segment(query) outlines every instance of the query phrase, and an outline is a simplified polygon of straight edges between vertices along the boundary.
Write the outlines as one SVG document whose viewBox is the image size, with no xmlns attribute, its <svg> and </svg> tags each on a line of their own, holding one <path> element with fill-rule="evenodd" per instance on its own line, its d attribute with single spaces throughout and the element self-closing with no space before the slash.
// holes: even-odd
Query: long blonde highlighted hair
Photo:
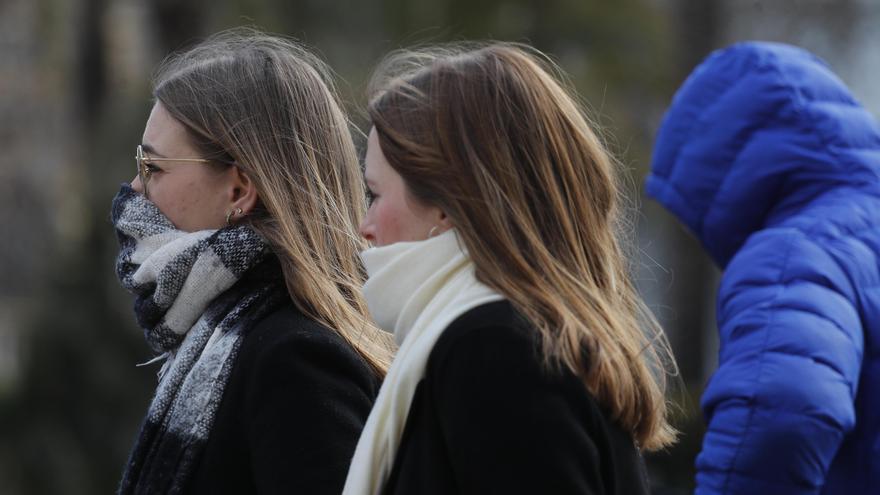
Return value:
<svg viewBox="0 0 880 495">
<path fill-rule="evenodd" d="M 621 193 L 613 159 L 598 138 L 573 93 L 561 84 L 562 73 L 539 51 L 520 44 L 494 43 L 440 47 L 394 52 L 381 63 L 370 84 L 369 116 L 377 132 L 380 146 L 391 166 L 402 176 L 413 199 L 442 209 L 451 220 L 475 264 L 477 278 L 503 294 L 540 332 L 547 366 L 564 366 L 582 378 L 587 388 L 644 450 L 654 450 L 673 444 L 676 433 L 667 421 L 666 376 L 675 366 L 662 330 L 633 287 L 619 235 L 621 224 Z"/>
<path fill-rule="evenodd" d="M 339 332 L 381 376 L 385 373 L 392 357 L 390 337 L 373 324 L 360 291 L 365 276 L 358 254 L 365 246 L 357 231 L 366 203 L 358 158 L 350 132 L 349 123 L 339 105 L 328 67 L 318 58 L 294 41 L 246 29 L 223 32 L 184 52 L 171 56 L 162 64 L 154 78 L 154 97 L 188 129 L 194 142 L 206 156 L 214 158 L 219 165 L 233 163 L 254 181 L 260 201 L 256 210 L 245 218 L 267 241 L 280 260 L 289 295 L 301 312 Z"/>
</svg>

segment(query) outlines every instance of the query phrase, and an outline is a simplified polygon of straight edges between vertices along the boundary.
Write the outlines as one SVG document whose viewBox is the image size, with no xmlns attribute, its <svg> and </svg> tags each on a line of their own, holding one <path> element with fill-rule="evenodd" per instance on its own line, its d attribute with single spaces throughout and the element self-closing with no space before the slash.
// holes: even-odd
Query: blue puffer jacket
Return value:
<svg viewBox="0 0 880 495">
<path fill-rule="evenodd" d="M 880 494 L 880 126 L 822 61 L 800 49 L 780 44 L 744 43 L 714 53 L 696 69 L 676 95 L 660 130 L 646 190 L 689 227 L 724 272 L 717 299 L 717 321 L 720 334 L 719 368 L 710 381 L 700 404 L 709 426 L 697 462 L 697 494 Z"/>
</svg>

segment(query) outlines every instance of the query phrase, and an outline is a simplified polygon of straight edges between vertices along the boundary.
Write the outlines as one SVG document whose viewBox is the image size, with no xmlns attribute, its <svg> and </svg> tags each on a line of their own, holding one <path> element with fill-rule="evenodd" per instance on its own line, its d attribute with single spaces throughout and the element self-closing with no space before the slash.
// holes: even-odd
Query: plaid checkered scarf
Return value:
<svg viewBox="0 0 880 495">
<path fill-rule="evenodd" d="M 124 184 L 113 201 L 111 219 L 116 229 L 121 249 L 116 264 L 117 275 L 123 286 L 135 295 L 134 311 L 150 347 L 166 359 L 157 389 L 126 467 L 118 492 L 122 494 L 142 494 L 179 493 L 183 491 L 206 443 L 241 341 L 252 325 L 286 298 L 280 266 L 263 239 L 247 225 L 235 225 L 221 229 L 188 233 L 177 230 L 155 205 Z"/>
</svg>

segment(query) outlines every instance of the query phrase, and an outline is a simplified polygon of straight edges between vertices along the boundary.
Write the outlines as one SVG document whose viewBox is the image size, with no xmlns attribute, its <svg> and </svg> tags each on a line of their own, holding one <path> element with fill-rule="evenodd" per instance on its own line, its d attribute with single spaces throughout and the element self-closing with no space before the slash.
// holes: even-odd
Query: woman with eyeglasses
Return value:
<svg viewBox="0 0 880 495">
<path fill-rule="evenodd" d="M 135 314 L 150 347 L 164 360 L 157 389 L 123 475 L 119 493 L 278 493 L 339 494 L 349 462 L 391 355 L 391 342 L 372 324 L 360 292 L 363 279 L 358 253 L 363 248 L 356 230 L 366 204 L 359 165 L 346 121 L 330 83 L 325 65 L 294 42 L 249 31 L 226 32 L 169 59 L 159 69 L 154 86 L 155 103 L 136 153 L 137 177 L 114 198 L 112 217 L 121 246 L 116 269 L 122 285 L 135 295 Z"/>
<path fill-rule="evenodd" d="M 345 495 L 490 493 L 517 494 L 648 494 L 641 453 L 671 445 L 675 435 L 667 422 L 663 368 L 671 359 L 662 333 L 633 288 L 619 235 L 621 208 L 614 163 L 590 126 L 574 96 L 560 84 L 555 68 L 539 51 L 517 44 L 491 44 L 482 46 L 401 52 L 387 58 L 375 74 L 369 107 L 371 123 L 364 176 L 373 199 L 360 231 L 375 247 L 361 254 L 369 276 L 363 291 L 372 314 L 382 328 L 393 332 L 400 346 L 357 447 L 344 491 Z"/>
</svg>

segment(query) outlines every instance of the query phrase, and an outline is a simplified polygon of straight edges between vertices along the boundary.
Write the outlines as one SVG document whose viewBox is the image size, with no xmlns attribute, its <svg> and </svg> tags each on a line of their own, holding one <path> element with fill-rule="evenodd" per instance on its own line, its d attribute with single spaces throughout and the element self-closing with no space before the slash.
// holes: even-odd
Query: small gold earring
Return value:
<svg viewBox="0 0 880 495">
<path fill-rule="evenodd" d="M 230 225 L 232 216 L 236 216 L 241 215 L 243 211 L 241 208 L 236 208 L 236 209 L 227 213 L 226 218 L 226 225 Z"/>
<path fill-rule="evenodd" d="M 432 238 L 436 229 L 437 229 L 440 227 L 435 225 L 430 230 L 428 235 L 428 239 Z"/>
</svg>

